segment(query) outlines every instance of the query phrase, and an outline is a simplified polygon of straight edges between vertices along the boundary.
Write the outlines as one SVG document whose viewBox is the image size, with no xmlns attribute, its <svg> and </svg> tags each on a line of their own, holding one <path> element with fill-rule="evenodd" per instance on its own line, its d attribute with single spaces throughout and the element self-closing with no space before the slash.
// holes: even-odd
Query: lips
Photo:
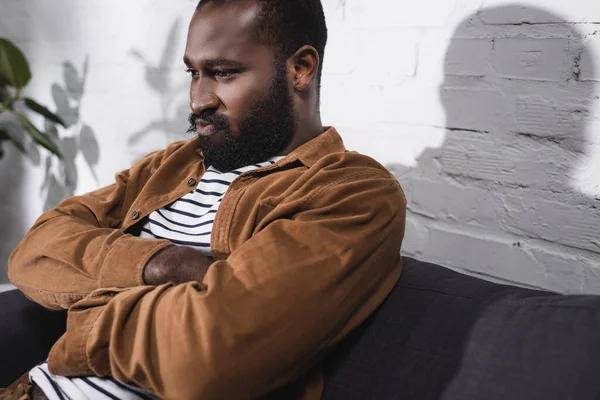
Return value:
<svg viewBox="0 0 600 400">
<path fill-rule="evenodd" d="M 197 134 L 201 136 L 210 136 L 216 132 L 215 126 L 212 124 L 198 124 L 196 130 Z"/>
<path fill-rule="evenodd" d="M 228 132 L 228 122 L 226 118 L 215 115 L 197 116 L 191 114 L 190 119 L 190 124 L 192 125 L 195 132 L 198 136 L 206 137 L 211 136 L 217 133 L 222 132 Z"/>
</svg>

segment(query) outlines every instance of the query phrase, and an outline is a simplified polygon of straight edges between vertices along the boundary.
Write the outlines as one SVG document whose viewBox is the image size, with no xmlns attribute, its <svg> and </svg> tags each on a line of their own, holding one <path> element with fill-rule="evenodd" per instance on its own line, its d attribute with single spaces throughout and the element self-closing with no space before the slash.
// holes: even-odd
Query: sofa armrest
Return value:
<svg viewBox="0 0 600 400">
<path fill-rule="evenodd" d="M 66 327 L 66 312 L 50 311 L 29 300 L 18 289 L 0 293 L 0 387 L 6 387 L 24 374 L 35 365 L 45 360 L 52 346 L 65 331 Z"/>
</svg>

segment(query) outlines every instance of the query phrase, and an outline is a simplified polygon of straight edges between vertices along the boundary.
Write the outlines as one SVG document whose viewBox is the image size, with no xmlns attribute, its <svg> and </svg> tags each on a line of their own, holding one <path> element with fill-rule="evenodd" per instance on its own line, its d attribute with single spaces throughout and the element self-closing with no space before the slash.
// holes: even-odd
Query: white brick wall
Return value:
<svg viewBox="0 0 600 400">
<path fill-rule="evenodd" d="M 323 0 L 331 34 L 326 56 L 322 98 L 324 123 L 338 126 L 349 147 L 375 157 L 396 173 L 410 201 L 404 253 L 494 280 L 573 293 L 600 293 L 600 64 L 600 3 L 587 0 L 531 0 L 527 4 L 507 5 L 501 0 L 426 0 L 409 3 L 392 0 Z M 78 193 L 111 183 L 113 174 L 144 153 L 179 138 L 186 127 L 187 81 L 181 61 L 187 25 L 196 0 L 88 0 L 84 2 L 73 0 L 0 0 L 0 34 L 18 42 L 30 58 L 34 75 L 30 93 L 56 109 L 51 93 L 52 84 L 64 85 L 64 62 L 69 61 L 81 71 L 84 61 L 89 56 L 88 76 L 81 104 L 79 121 L 93 127 L 100 149 L 98 162 L 90 169 L 81 150 L 75 159 Z M 11 152 L 0 163 L 0 185 L 6 189 L 0 192 L 0 214 L 6 223 L 0 231 L 0 266 L 40 211 L 47 195 L 40 189 L 47 174 L 44 167 L 45 153 L 34 155 L 34 163 Z M 58 132 L 62 138 L 76 138 L 78 126 Z"/>
<path fill-rule="evenodd" d="M 531 6 L 482 5 L 478 12 L 465 14 L 450 34 L 442 63 L 439 94 L 445 118 L 441 124 L 436 120 L 429 122 L 448 127 L 442 145 L 421 152 L 412 168 L 395 168 L 409 198 L 409 219 L 404 253 L 496 280 L 570 293 L 600 293 L 600 234 L 600 148 L 598 74 L 597 68 L 600 8 L 583 2 L 567 6 L 556 5 L 556 13 Z M 435 69 L 420 62 L 416 75 L 420 81 L 429 84 L 437 78 Z M 432 40 L 424 36 L 423 46 L 430 52 Z M 435 116 L 437 111 L 436 103 L 428 102 Z M 395 95 L 402 100 L 401 90 Z"/>
</svg>

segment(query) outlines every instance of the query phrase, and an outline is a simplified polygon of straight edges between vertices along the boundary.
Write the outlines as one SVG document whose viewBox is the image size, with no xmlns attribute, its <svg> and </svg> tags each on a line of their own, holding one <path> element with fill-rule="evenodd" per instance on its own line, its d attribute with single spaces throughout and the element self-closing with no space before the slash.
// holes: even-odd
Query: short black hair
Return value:
<svg viewBox="0 0 600 400">
<path fill-rule="evenodd" d="M 260 10 L 260 17 L 258 37 L 265 41 L 275 49 L 275 58 L 280 62 L 288 58 L 304 45 L 309 45 L 315 48 L 319 54 L 320 62 L 317 77 L 317 86 L 319 92 L 323 66 L 324 54 L 327 38 L 327 28 L 323 8 L 320 0 L 256 0 Z M 237 0 L 200 0 L 197 9 L 209 2 L 221 4 Z"/>
</svg>

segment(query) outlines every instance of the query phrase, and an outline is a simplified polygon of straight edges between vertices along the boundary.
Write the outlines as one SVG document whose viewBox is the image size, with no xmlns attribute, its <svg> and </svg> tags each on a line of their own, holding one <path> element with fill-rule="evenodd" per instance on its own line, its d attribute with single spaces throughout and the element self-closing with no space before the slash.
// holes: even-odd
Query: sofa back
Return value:
<svg viewBox="0 0 600 400">
<path fill-rule="evenodd" d="M 439 266 L 405 258 L 403 272 L 394 290 L 376 313 L 360 328 L 346 339 L 327 360 L 324 400 L 361 399 L 479 399 L 491 400 L 572 399 L 600 399 L 600 296 L 568 296 L 496 284 L 460 274 Z"/>
<path fill-rule="evenodd" d="M 436 265 L 405 258 L 403 273 L 395 288 L 375 314 L 339 345 L 337 349 L 326 359 L 324 400 L 371 399 L 432 399 L 463 400 L 600 399 L 600 296 L 566 296 L 496 284 L 460 274 Z M 0 387 L 5 387 L 47 356 L 49 349 L 65 330 L 65 313 L 49 311 L 29 301 L 18 291 L 0 293 Z"/>
</svg>

